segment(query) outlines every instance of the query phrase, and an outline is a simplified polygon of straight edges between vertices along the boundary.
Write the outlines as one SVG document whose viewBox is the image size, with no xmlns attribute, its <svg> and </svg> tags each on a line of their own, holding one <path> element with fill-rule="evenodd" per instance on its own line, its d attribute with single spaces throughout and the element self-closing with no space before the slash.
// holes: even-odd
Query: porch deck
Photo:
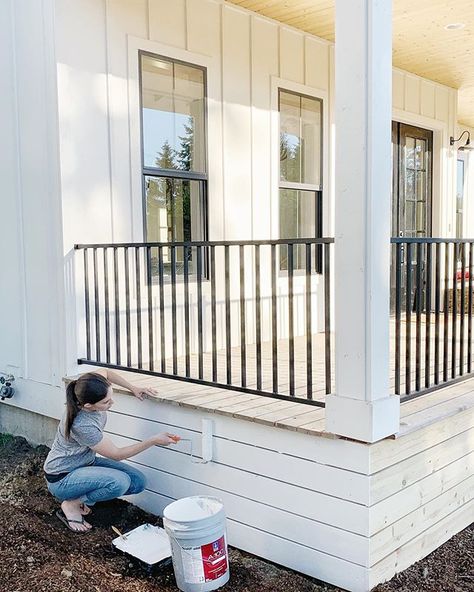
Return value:
<svg viewBox="0 0 474 592">
<path fill-rule="evenodd" d="M 317 436 L 334 437 L 325 430 L 325 408 L 314 408 L 295 402 L 274 400 L 266 397 L 178 381 L 164 378 L 125 372 L 126 379 L 133 384 L 155 388 L 159 393 L 150 399 L 190 409 L 194 409 L 249 421 L 256 423 Z M 474 407 L 474 377 L 461 382 L 444 387 L 402 404 L 401 413 L 400 432 L 394 437 L 398 438 Z M 126 390 L 115 387 L 116 392 L 128 394 Z"/>
<path fill-rule="evenodd" d="M 435 386 L 435 372 L 436 364 L 440 384 L 460 374 L 460 347 L 463 342 L 463 375 L 468 372 L 469 362 L 468 334 L 466 330 L 461 340 L 461 321 L 457 318 L 455 368 L 453 375 L 453 342 L 450 334 L 447 344 L 445 357 L 443 340 L 443 319 L 437 326 L 433 315 L 431 314 L 429 332 L 425 314 L 421 314 L 418 331 L 416 316 L 411 316 L 409 337 L 407 341 L 407 322 L 403 315 L 400 325 L 400 392 L 401 396 L 407 391 L 406 386 L 407 375 L 410 379 L 409 393 Z M 325 386 L 326 359 L 325 354 L 325 333 L 312 334 L 312 399 L 324 403 L 326 395 Z M 294 370 L 295 398 L 307 399 L 307 343 L 306 336 L 296 336 L 294 340 Z M 243 402 L 241 398 L 244 394 L 229 389 L 192 384 L 177 384 L 173 379 L 170 384 L 170 388 L 173 393 L 203 393 L 219 406 L 222 398 L 230 398 L 232 404 L 238 405 L 239 409 Z M 277 360 L 279 394 L 289 395 L 289 343 L 287 339 L 278 340 L 276 360 Z M 212 352 L 203 352 L 203 380 L 220 383 L 225 386 L 227 379 L 227 357 L 225 348 L 216 351 L 217 363 L 217 381 L 212 381 Z M 261 343 L 261 367 L 262 391 L 272 392 L 273 364 L 273 351 L 271 341 Z M 255 344 L 247 344 L 245 355 L 245 386 L 250 389 L 257 389 L 257 353 Z M 240 345 L 230 349 L 231 385 L 241 385 L 242 351 Z M 392 317 L 390 327 L 391 346 L 390 367 L 390 389 L 394 394 L 396 381 L 395 319 Z M 265 397 L 247 394 L 248 409 L 255 409 L 255 413 L 259 415 L 270 401 Z M 199 374 L 199 355 L 195 353 L 189 356 L 190 376 L 196 378 Z M 178 376 L 185 376 L 185 356 L 178 356 L 176 363 Z M 334 356 L 331 350 L 331 382 L 334 389 Z M 407 374 L 406 359 L 407 344 L 409 344 L 410 370 Z M 436 355 L 436 331 L 441 335 L 440 349 Z M 173 358 L 166 358 L 166 370 L 171 373 Z M 282 410 L 293 405 L 292 401 L 280 401 Z M 452 315 L 450 314 L 446 323 L 452 331 Z M 155 360 L 154 367 L 160 369 L 160 360 Z M 301 414 L 309 413 L 307 409 L 301 410 Z M 443 379 L 444 365 L 447 379 Z M 334 345 L 332 333 L 331 335 L 332 351 Z M 425 338 L 428 331 L 429 339 Z"/>
</svg>

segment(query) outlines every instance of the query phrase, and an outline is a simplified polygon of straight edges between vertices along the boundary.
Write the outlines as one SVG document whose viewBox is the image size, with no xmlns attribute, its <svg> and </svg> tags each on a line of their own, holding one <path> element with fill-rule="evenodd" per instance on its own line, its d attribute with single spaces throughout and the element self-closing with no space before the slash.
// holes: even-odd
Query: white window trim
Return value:
<svg viewBox="0 0 474 592">
<path fill-rule="evenodd" d="M 323 115 L 322 120 L 323 131 L 322 146 L 322 166 L 321 170 L 322 178 L 323 229 L 323 235 L 327 233 L 328 223 L 328 214 L 330 206 L 328 202 L 329 174 L 329 110 L 328 91 L 272 76 L 271 81 L 271 233 L 273 239 L 279 239 L 279 193 L 280 183 L 279 174 L 280 158 L 279 139 L 280 135 L 279 120 L 279 108 L 278 104 L 279 90 L 286 90 L 320 100 L 322 104 Z"/>
<path fill-rule="evenodd" d="M 220 109 L 220 99 L 219 66 L 218 59 L 164 44 L 128 36 L 128 93 L 130 136 L 130 153 L 132 220 L 132 240 L 137 243 L 145 240 L 143 219 L 142 168 L 141 155 L 142 143 L 140 119 L 140 67 L 139 52 L 143 51 L 206 68 L 207 87 L 206 92 L 207 99 L 206 104 L 207 134 L 206 143 L 208 170 L 208 210 L 207 229 L 210 235 L 214 235 L 213 226 L 220 226 L 224 222 L 220 220 L 211 220 L 213 207 L 211 207 L 213 196 L 218 196 L 222 191 L 222 163 Z"/>
</svg>

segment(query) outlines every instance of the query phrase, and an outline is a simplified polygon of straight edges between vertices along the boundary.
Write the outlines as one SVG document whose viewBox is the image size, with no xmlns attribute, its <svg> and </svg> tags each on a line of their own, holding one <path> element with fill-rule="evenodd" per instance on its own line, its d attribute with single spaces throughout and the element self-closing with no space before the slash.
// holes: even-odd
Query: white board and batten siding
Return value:
<svg viewBox="0 0 474 592">
<path fill-rule="evenodd" d="M 301 85 L 323 97 L 326 91 L 325 192 L 325 233 L 331 234 L 333 199 L 333 124 L 334 69 L 333 44 L 233 6 L 211 0 L 120 0 L 43 0 L 10 0 L 2 3 L 4 78 L 13 92 L 3 95 L 4 140 L 2 147 L 10 157 L 3 159 L 5 193 L 15 197 L 0 204 L 2 219 L 10 220 L 1 233 L 6 245 L 0 255 L 9 283 L 0 295 L 1 322 L 8 336 L 0 346 L 0 369 L 24 378 L 18 398 L 8 403 L 49 415 L 55 415 L 61 376 L 77 372 L 78 345 L 84 332 L 80 309 L 76 316 L 76 300 L 81 286 L 74 284 L 71 250 L 74 243 L 139 240 L 143 239 L 143 207 L 140 182 L 139 117 L 130 63 L 137 69 L 139 59 L 130 57 L 130 39 L 139 39 L 146 48 L 166 46 L 168 55 L 185 51 L 191 64 L 195 56 L 216 65 L 207 78 L 216 114 L 209 129 L 209 234 L 214 238 L 263 238 L 278 236 L 278 211 L 277 207 L 278 159 L 272 152 L 278 149 L 272 117 L 272 81 L 284 81 L 284 86 Z M 434 128 L 438 123 L 445 147 L 455 112 L 453 90 L 416 77 L 417 83 L 406 83 L 408 73 L 394 71 L 394 118 Z M 442 191 L 450 195 L 448 165 L 443 164 Z M 34 188 L 28 177 L 34 171 Z"/>
<path fill-rule="evenodd" d="M 244 239 L 278 237 L 278 222 L 271 213 L 276 163 L 272 163 L 272 92 L 271 79 L 276 78 L 287 83 L 289 90 L 294 83 L 305 87 L 309 95 L 328 93 L 331 44 L 230 5 L 212 0 L 181 0 L 172 3 L 162 0 L 112 2 L 56 2 L 59 101 L 62 106 L 60 121 L 64 130 L 63 149 L 68 157 L 63 166 L 69 172 L 63 188 L 66 248 L 77 242 L 141 240 L 143 236 L 139 119 L 136 83 L 137 53 L 141 49 L 208 67 L 209 131 L 208 144 L 210 220 L 209 229 L 214 239 Z M 99 209 L 89 211 L 98 224 L 81 224 L 72 206 L 79 201 L 73 186 L 75 179 L 87 166 L 90 171 L 75 190 L 88 196 L 86 203 Z M 80 84 L 95 90 L 89 96 L 90 105 L 82 103 L 86 128 L 78 129 L 83 118 L 71 118 L 71 94 L 81 96 Z M 96 144 L 92 151 L 83 151 L 94 128 L 101 131 L 102 144 Z M 71 137 L 75 138 L 77 151 L 68 155 Z M 95 70 L 88 62 L 88 56 L 96 56 Z M 102 199 L 98 199 L 93 189 L 102 191 Z"/>
</svg>

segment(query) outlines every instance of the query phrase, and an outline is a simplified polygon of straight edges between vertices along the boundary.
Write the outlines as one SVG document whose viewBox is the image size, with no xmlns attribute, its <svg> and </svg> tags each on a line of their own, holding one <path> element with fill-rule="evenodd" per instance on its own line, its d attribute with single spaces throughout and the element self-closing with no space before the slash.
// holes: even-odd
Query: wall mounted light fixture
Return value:
<svg viewBox="0 0 474 592">
<path fill-rule="evenodd" d="M 467 138 L 465 144 L 456 148 L 460 151 L 474 150 L 474 146 L 471 145 L 470 140 L 470 133 L 468 130 L 464 130 L 458 138 L 456 140 L 452 135 L 450 138 L 450 146 L 454 146 L 455 143 L 461 141 L 461 140 L 465 134 L 467 134 Z"/>
</svg>

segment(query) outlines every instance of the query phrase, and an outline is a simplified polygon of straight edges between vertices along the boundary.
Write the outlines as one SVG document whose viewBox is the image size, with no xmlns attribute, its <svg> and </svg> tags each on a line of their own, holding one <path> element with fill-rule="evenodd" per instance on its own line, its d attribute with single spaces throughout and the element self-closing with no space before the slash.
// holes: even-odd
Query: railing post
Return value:
<svg viewBox="0 0 474 592">
<path fill-rule="evenodd" d="M 335 188 L 336 194 L 335 223 L 335 347 L 336 377 L 335 394 L 328 396 L 326 403 L 326 431 L 366 442 L 374 442 L 399 431 L 399 397 L 389 395 L 389 295 L 390 273 L 391 165 L 390 143 L 391 139 L 392 16 L 390 0 L 336 0 L 335 88 L 336 152 Z"/>
</svg>

